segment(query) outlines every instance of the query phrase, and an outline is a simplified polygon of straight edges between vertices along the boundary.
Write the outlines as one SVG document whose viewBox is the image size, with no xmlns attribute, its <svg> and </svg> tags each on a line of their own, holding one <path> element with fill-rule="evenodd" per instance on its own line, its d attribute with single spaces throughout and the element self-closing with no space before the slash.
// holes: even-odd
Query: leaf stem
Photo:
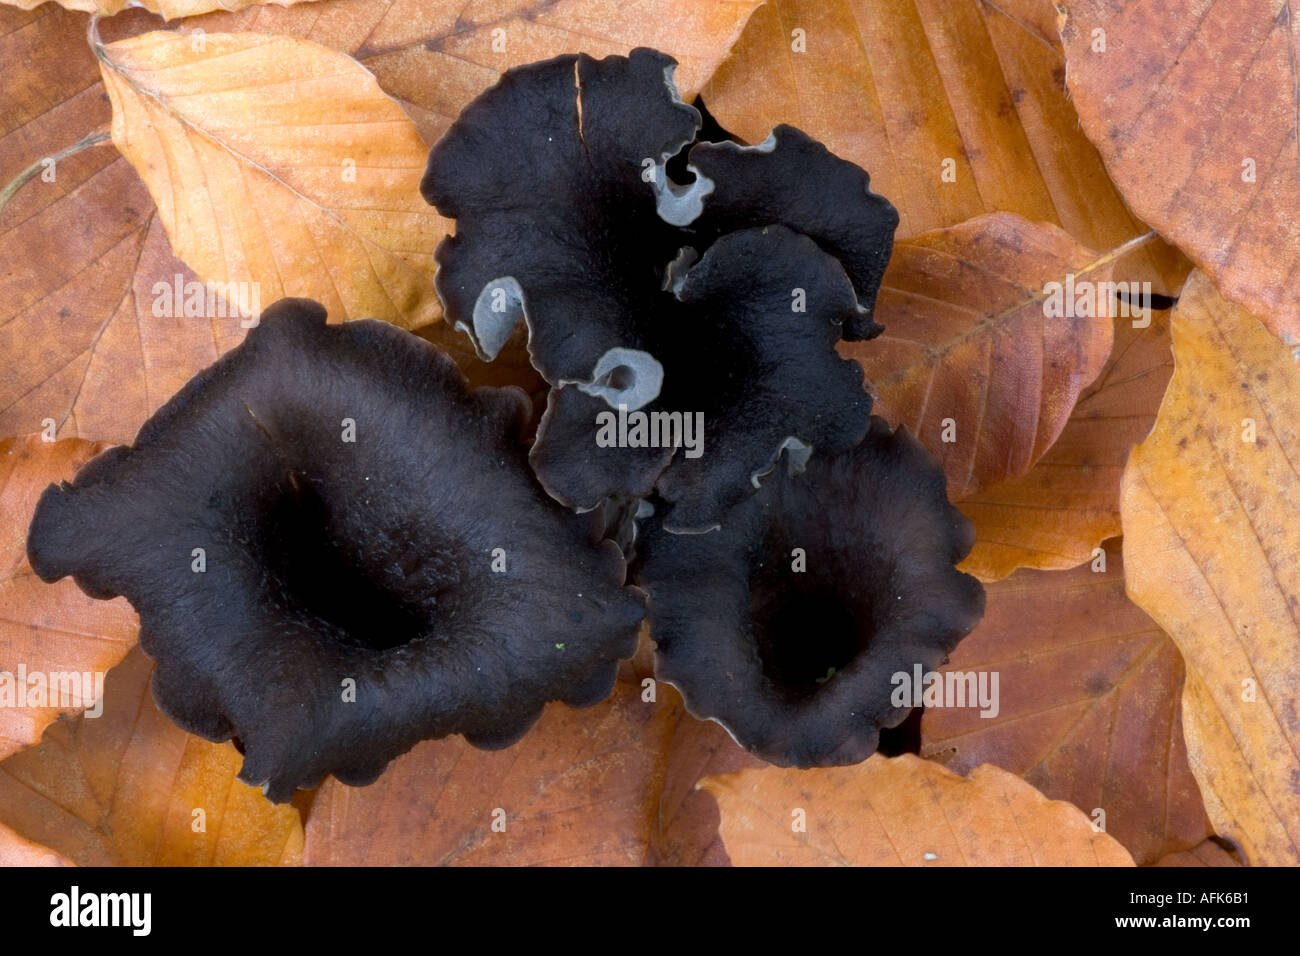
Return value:
<svg viewBox="0 0 1300 956">
<path fill-rule="evenodd" d="M 109 140 L 110 136 L 108 129 L 103 128 L 87 136 L 70 146 L 51 156 L 42 157 L 23 170 L 0 191 L 0 213 L 2 213 L 7 204 L 16 192 L 29 180 L 44 168 L 47 163 L 56 163 L 81 151 Z"/>
<path fill-rule="evenodd" d="M 1090 272 L 1102 266 L 1115 261 L 1135 250 L 1147 244 L 1158 237 L 1158 232 L 1153 229 L 1145 233 L 1132 238 L 1103 254 L 1083 269 L 1080 274 Z"/>
</svg>

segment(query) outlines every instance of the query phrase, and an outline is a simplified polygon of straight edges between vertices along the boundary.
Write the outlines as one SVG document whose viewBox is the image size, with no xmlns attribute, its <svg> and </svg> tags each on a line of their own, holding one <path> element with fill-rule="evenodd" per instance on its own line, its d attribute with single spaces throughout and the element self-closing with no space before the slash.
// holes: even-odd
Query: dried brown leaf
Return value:
<svg viewBox="0 0 1300 956">
<path fill-rule="evenodd" d="M 472 7 L 459 0 L 324 0 L 310 5 L 285 8 L 254 7 L 232 14 L 215 14 L 193 22 L 210 31 L 266 31 L 303 37 L 353 55 L 376 75 L 382 87 L 401 102 L 430 146 L 443 133 L 463 107 L 508 68 L 568 53 L 585 52 L 596 57 L 627 53 L 633 48 L 646 45 L 672 55 L 679 63 L 673 78 L 685 101 L 691 101 L 730 51 L 760 0 L 642 0 L 634 4 L 617 4 L 602 0 L 506 0 Z"/>
<path fill-rule="evenodd" d="M 1290 346 L 1300 343 L 1300 287 L 1292 280 L 1300 261 L 1300 232 L 1294 214 L 1300 200 L 1300 88 L 1297 78 L 1297 26 L 1290 0 L 1238 0 L 1181 5 L 1151 0 L 1064 0 L 1060 30 L 1068 61 L 1067 82 L 1082 129 L 1097 147 L 1114 182 L 1136 214 L 1156 228 L 1210 275 L 1227 299 L 1243 303 Z"/>
<path fill-rule="evenodd" d="M 656 825 L 652 841 L 650 863 L 663 866 L 729 866 L 730 862 L 718 830 L 720 817 L 716 801 L 695 786 L 701 778 L 767 766 L 765 762 L 742 749 L 717 722 L 698 720 L 683 712 L 667 747 L 667 765 L 657 808 Z"/>
<path fill-rule="evenodd" d="M 34 14 L 0 6 L 0 61 L 14 65 L 10 82 L 0 86 L 0 183 L 14 183 L 25 168 L 37 170 L 0 205 L 0 239 L 11 252 L 0 275 L 0 354 L 6 356 L 4 376 L 0 376 L 0 435 L 37 432 L 52 419 L 59 437 L 79 436 L 122 443 L 132 440 L 139 425 L 189 378 L 243 338 L 239 319 L 154 310 L 160 286 L 185 288 L 197 278 L 171 253 L 149 196 L 128 162 L 108 144 L 76 151 L 48 166 L 41 159 L 57 157 L 107 123 L 111 114 L 95 60 L 85 41 L 85 18 L 47 4 Z"/>
<path fill-rule="evenodd" d="M 1300 567 L 1294 559 L 1300 551 L 1300 430 L 1300 373 L 1290 352 L 1246 309 L 1223 300 L 1203 273 L 1190 277 L 1172 321 L 1175 371 L 1152 433 L 1131 455 L 1123 480 L 1124 555 L 1129 595 L 1177 642 L 1186 666 L 1182 714 L 1190 761 L 1216 832 L 1241 846 L 1249 863 L 1269 865 L 1300 864 L 1300 653 Z"/>
<path fill-rule="evenodd" d="M 230 302 L 267 304 L 284 296 L 304 296 L 322 302 L 336 321 L 373 316 L 411 329 L 434 321 L 440 313 L 432 282 L 432 251 L 447 226 L 417 191 L 428 153 L 413 124 L 368 71 L 347 56 L 306 40 L 257 34 L 192 34 L 158 31 L 95 47 L 113 107 L 112 140 L 148 186 L 173 249 L 205 281 L 220 284 Z"/>
<path fill-rule="evenodd" d="M 1118 251 L 1100 255 L 1082 247 L 1057 227 L 999 212 L 897 244 L 874 313 L 886 332 L 867 342 L 842 344 L 841 353 L 859 360 L 878 399 L 876 413 L 908 427 L 945 468 L 951 498 L 958 499 L 1029 470 L 1061 433 L 1082 390 L 1098 375 L 1110 352 L 1113 330 L 1111 318 L 1047 316 L 1048 283 L 1109 281 Z"/>
<path fill-rule="evenodd" d="M 4 825 L 0 823 L 0 867 L 63 866 L 73 865 L 70 861 L 49 849 L 27 840 Z"/>
<path fill-rule="evenodd" d="M 1192 849 L 1169 854 L 1152 865 L 1161 867 L 1238 867 L 1243 864 L 1235 856 L 1212 839 L 1208 839 Z"/>
<path fill-rule="evenodd" d="M 804 771 L 772 768 L 744 771 L 704 780 L 701 785 L 717 798 L 722 812 L 722 833 L 729 855 L 737 865 L 1133 866 L 1129 853 L 1109 835 L 1095 830 L 1079 809 L 1061 801 L 1050 801 L 1021 779 L 992 765 L 980 766 L 966 778 L 913 755 L 887 758 L 877 755 L 857 766 Z M 807 832 L 797 830 L 802 813 Z"/>
<path fill-rule="evenodd" d="M 927 707 L 923 715 L 921 755 L 939 760 L 960 774 L 988 762 L 1019 775 L 1049 798 L 1070 801 L 1089 815 L 1104 811 L 1106 831 L 1124 845 L 1139 864 L 1153 862 L 1165 854 L 1193 847 L 1208 836 L 1205 810 L 1187 760 L 1179 705 L 1184 669 L 1177 648 L 1158 626 L 1126 597 L 1118 540 L 1110 542 L 1104 571 L 1087 564 L 1070 571 L 1047 572 L 1024 569 L 986 588 L 988 604 L 984 620 L 954 651 L 944 673 L 997 675 L 996 712 L 983 710 L 971 700 L 966 707 Z"/>
<path fill-rule="evenodd" d="M 319 790 L 308 819 L 306 863 L 320 865 L 432 865 L 436 864 L 547 865 L 641 865 L 645 861 L 654 825 L 655 801 L 663 776 L 664 751 L 681 711 L 676 697 L 666 695 L 656 702 L 643 702 L 641 683 L 629 665 L 610 699 L 590 709 L 577 710 L 557 704 L 549 704 L 539 723 L 519 742 L 502 752 L 478 751 L 459 737 L 424 742 L 395 761 L 374 785 L 354 790 L 329 778 Z"/>
<path fill-rule="evenodd" d="M 1121 316 L 1115 318 L 1114 343 L 1110 357 L 1096 381 L 1084 391 L 1055 443 L 1030 471 L 963 499 L 957 506 L 976 526 L 976 544 L 960 568 L 986 581 L 1002 579 L 1019 567 L 1066 569 L 1088 561 L 1101 542 L 1120 533 L 1119 495 L 1121 478 L 1131 448 L 1148 436 L 1173 368 L 1167 311 L 1152 312 L 1147 327 L 1134 327 L 1144 321 Z"/>
<path fill-rule="evenodd" d="M 236 781 L 241 759 L 232 744 L 214 744 L 186 734 L 156 709 L 148 690 L 153 664 L 137 648 L 108 675 L 104 715 L 63 721 L 48 728 L 40 744 L 0 762 L 0 823 L 82 865 L 289 865 L 301 862 L 303 833 L 298 811 L 291 806 L 277 806 L 266 801 L 258 790 Z"/>
<path fill-rule="evenodd" d="M 57 0 L 58 4 L 68 10 L 109 15 L 117 14 L 130 7 L 142 7 L 169 19 L 200 15 L 217 9 L 232 10 L 247 6 L 266 2 L 281 5 L 288 5 L 301 0 Z M 30 11 L 43 4 L 46 0 L 0 0 L 0 2 Z"/>
<path fill-rule="evenodd" d="M 871 173 L 874 188 L 900 209 L 900 239 L 960 223 L 983 213 L 1004 211 L 1059 225 L 1086 248 L 1112 249 L 1148 230 L 1130 212 L 1108 178 L 1099 155 L 1084 136 L 1065 90 L 1065 59 L 1056 34 L 1052 0 L 919 0 L 913 3 L 882 3 L 871 0 L 771 0 L 753 15 L 733 53 L 702 93 L 721 125 L 749 142 L 760 142 L 778 122 L 798 126 Z M 1157 291 L 1175 294 L 1187 269 L 1180 255 L 1160 242 L 1136 250 L 1118 269 L 1119 278 L 1154 281 Z M 805 53 L 795 51 L 801 30 Z"/>
</svg>

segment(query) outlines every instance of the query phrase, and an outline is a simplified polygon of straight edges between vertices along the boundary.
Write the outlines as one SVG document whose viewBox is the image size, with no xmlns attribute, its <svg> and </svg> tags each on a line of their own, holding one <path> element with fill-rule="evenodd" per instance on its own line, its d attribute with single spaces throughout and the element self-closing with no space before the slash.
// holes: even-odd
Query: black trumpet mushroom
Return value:
<svg viewBox="0 0 1300 956">
<path fill-rule="evenodd" d="M 618 660 L 632 656 L 644 610 L 644 594 L 625 584 L 625 560 L 592 515 L 579 516 L 557 506 L 536 486 L 520 438 L 531 408 L 519 389 L 468 389 L 452 361 L 409 333 L 371 319 L 327 326 L 324 307 L 307 299 L 284 299 L 269 307 L 243 343 L 193 379 L 142 427 L 133 445 L 113 448 L 88 463 L 72 481 L 45 490 L 31 525 L 27 549 L 33 569 L 47 582 L 70 575 L 93 598 L 125 595 L 141 616 L 141 646 L 157 663 L 152 690 L 159 707 L 186 730 L 215 741 L 234 738 L 245 755 L 240 778 L 282 802 L 331 773 L 346 784 L 369 784 L 396 757 L 423 739 L 461 733 L 478 748 L 504 748 L 525 733 L 552 699 L 581 707 L 603 700 L 614 684 Z"/>
<path fill-rule="evenodd" d="M 648 590 L 651 634 L 657 645 L 656 674 L 680 690 L 692 715 L 720 722 L 740 745 L 772 763 L 802 768 L 857 763 L 876 751 L 880 729 L 900 725 L 911 709 L 893 703 L 894 674 L 937 669 L 984 613 L 984 590 L 976 579 L 954 569 L 972 548 L 972 523 L 947 501 L 945 476 L 929 454 L 901 427 L 896 431 L 874 416 L 868 434 L 856 448 L 838 455 L 813 457 L 800 476 L 777 475 L 731 513 L 717 533 L 685 536 L 668 533 L 653 518 L 643 526 L 635 579 Z"/>
<path fill-rule="evenodd" d="M 759 146 L 698 142 L 700 112 L 680 100 L 671 78 L 675 60 L 654 50 L 636 49 L 627 57 L 565 56 L 513 69 L 470 104 L 431 151 L 421 193 L 457 226 L 436 250 L 438 291 L 448 320 L 471 336 L 481 357 L 491 360 L 523 323 L 531 361 L 551 388 L 530 459 L 540 481 L 557 500 L 577 510 L 594 509 L 607 499 L 658 498 L 665 527 L 677 532 L 703 532 L 720 526 L 729 508 L 752 495 L 785 455 L 787 470 L 798 471 L 810 455 L 850 450 L 866 433 L 871 406 L 859 366 L 836 355 L 836 340 L 869 338 L 881 331 L 871 315 L 899 217 L 890 203 L 869 191 L 868 175 L 792 127 L 780 126 Z M 668 176 L 669 162 L 683 152 L 694 181 L 678 186 Z"/>
</svg>

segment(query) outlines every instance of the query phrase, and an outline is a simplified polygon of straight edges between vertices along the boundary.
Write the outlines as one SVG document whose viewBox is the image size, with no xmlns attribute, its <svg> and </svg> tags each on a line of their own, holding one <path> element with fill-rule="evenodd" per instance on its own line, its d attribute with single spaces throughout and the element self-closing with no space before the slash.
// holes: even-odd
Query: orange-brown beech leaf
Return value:
<svg viewBox="0 0 1300 956">
<path fill-rule="evenodd" d="M 1242 865 L 1239 859 L 1212 839 L 1208 839 L 1192 849 L 1170 853 L 1151 865 L 1161 867 L 1238 867 Z"/>
<path fill-rule="evenodd" d="M 198 278 L 171 254 L 151 197 L 135 171 L 106 140 L 111 109 L 94 54 L 86 43 L 87 18 L 48 3 L 31 13 L 0 5 L 0 55 L 9 81 L 0 86 L 0 239 L 8 253 L 0 278 L 0 354 L 13 357 L 0 381 L 0 435 L 39 431 L 48 417 L 57 421 L 59 435 L 128 442 L 145 419 L 184 381 L 238 342 L 245 331 L 233 316 L 154 315 L 155 289 L 181 275 L 182 288 Z M 535 38 L 539 57 L 577 50 L 623 52 L 635 42 L 616 43 L 630 22 L 624 11 L 593 0 L 514 8 L 517 21 L 486 19 L 475 28 L 437 4 L 382 3 L 371 0 L 326 0 L 286 8 L 259 6 L 187 21 L 186 28 L 202 26 L 209 32 L 243 29 L 297 34 L 360 56 L 392 94 L 404 89 L 403 104 L 431 143 L 469 101 L 523 54 L 517 43 L 500 55 L 491 49 L 494 28 Z M 658 0 L 637 8 L 662 31 L 686 21 L 693 25 L 662 44 L 683 62 L 676 78 L 688 96 L 724 56 L 753 6 L 747 3 Z M 99 24 L 107 38 L 127 37 L 162 22 L 144 11 L 130 10 Z M 430 263 L 437 236 L 429 243 L 424 260 Z M 44 161 L 59 156 L 51 173 Z M 475 30 L 483 49 L 469 41 Z"/>
<path fill-rule="evenodd" d="M 958 224 L 986 212 L 1006 211 L 1060 226 L 1087 248 L 1111 249 L 1148 230 L 1131 214 L 1108 177 L 1098 153 L 1081 131 L 1064 87 L 1065 67 L 1051 0 L 918 0 L 904 4 L 867 0 L 771 0 L 754 13 L 733 53 L 702 92 L 705 102 L 723 127 L 751 143 L 760 142 L 779 122 L 797 126 L 870 172 L 873 189 L 890 199 L 900 212 L 899 239 Z M 1156 292 L 1175 294 L 1185 272 L 1181 255 L 1161 242 L 1134 251 L 1120 266 L 1120 278 L 1152 280 Z"/>
<path fill-rule="evenodd" d="M 1063 0 L 1059 29 L 1068 60 L 1067 83 L 1083 132 L 1097 145 L 1109 173 L 1134 212 L 1178 246 L 1211 277 L 1226 298 L 1243 304 L 1289 345 L 1300 344 L 1300 287 L 1292 280 L 1300 264 L 1300 233 L 1294 212 L 1300 204 L 1300 88 L 1297 84 L 1297 23 L 1290 0 L 1230 0 L 1186 6 L 1150 0 Z"/>
<path fill-rule="evenodd" d="M 643 865 L 654 828 L 655 798 L 661 787 L 666 746 L 680 715 L 680 699 L 658 689 L 656 702 L 643 701 L 643 688 L 634 668 L 627 664 L 611 698 L 593 708 L 577 710 L 553 702 L 526 736 L 507 750 L 491 752 L 474 749 L 459 736 L 422 743 L 395 761 L 377 782 L 366 788 L 349 788 L 330 777 L 318 791 L 308 818 L 306 863 L 317 865 L 427 865 L 440 864 L 540 865 Z"/>
<path fill-rule="evenodd" d="M 1112 837 L 1096 830 L 1080 810 L 1068 803 L 1048 800 L 1025 781 L 992 765 L 983 765 L 963 778 L 935 763 L 907 754 L 892 759 L 877 755 L 856 766 L 802 770 L 766 768 L 707 778 L 700 784 L 718 800 L 722 816 L 721 835 L 735 865 L 1000 866 L 1133 866 L 1131 855 Z"/>
<path fill-rule="evenodd" d="M 428 153 L 413 124 L 366 69 L 347 56 L 306 40 L 257 34 L 193 34 L 157 31 L 95 47 L 113 107 L 112 141 L 133 164 L 152 195 L 174 251 L 205 281 L 219 284 L 228 299 L 255 307 L 291 294 L 321 301 L 334 319 L 375 317 L 409 328 L 429 323 L 438 317 L 431 252 L 447 226 L 417 191 Z"/>
<path fill-rule="evenodd" d="M 294 3 L 300 0 L 57 0 L 58 4 L 69 10 L 107 15 L 114 15 L 130 7 L 142 7 L 168 19 L 200 15 L 217 9 L 234 10 L 251 4 L 267 2 L 285 5 Z M 0 3 L 8 4 L 29 11 L 41 5 L 46 0 L 0 0 Z"/>
<path fill-rule="evenodd" d="M 1111 356 L 1095 382 L 1084 391 L 1056 442 L 1027 474 L 1007 480 L 959 501 L 958 507 L 976 526 L 975 546 L 959 568 L 987 582 L 1005 577 L 1017 568 L 1064 569 L 1089 561 L 1099 543 L 1120 533 L 1119 497 L 1121 477 L 1131 448 L 1148 436 L 1173 368 L 1168 311 L 1151 312 L 1148 325 L 1138 328 L 1145 320 L 1116 316 Z"/>
<path fill-rule="evenodd" d="M 125 442 L 132 440 L 140 424 L 194 374 L 240 340 L 245 331 L 234 315 L 194 315 L 174 303 L 177 281 L 193 303 L 196 277 L 172 254 L 147 192 L 128 162 L 108 144 L 83 149 L 46 164 L 108 123 L 111 113 L 95 59 L 85 40 L 85 18 L 48 4 L 32 14 L 0 6 L 0 59 L 12 73 L 9 82 L 0 86 L 0 182 L 14 186 L 0 194 L 0 239 L 7 253 L 0 279 L 0 354 L 6 357 L 0 380 L 0 435 L 42 431 L 52 419 L 59 435 Z"/>
<path fill-rule="evenodd" d="M 626 53 L 638 46 L 655 47 L 679 61 L 673 80 L 689 103 L 727 55 L 760 0 L 640 0 L 632 4 L 611 3 L 607 0 L 500 0 L 489 5 L 468 5 L 462 0 L 323 0 L 309 5 L 285 8 L 251 7 L 233 14 L 214 14 L 193 23 L 207 30 L 272 32 L 304 37 L 353 55 L 376 75 L 382 87 L 401 102 L 430 146 L 439 138 L 465 105 L 511 67 L 568 53 L 584 52 L 597 57 Z"/>
<path fill-rule="evenodd" d="M 0 823 L 0 867 L 68 866 L 75 865 L 59 854 L 24 838 Z"/>
<path fill-rule="evenodd" d="M 1100 255 L 1081 246 L 1057 227 L 997 212 L 897 244 L 885 275 L 874 315 L 886 331 L 868 342 L 841 344 L 841 353 L 859 360 L 878 399 L 876 413 L 908 427 L 943 466 L 954 501 L 1029 470 L 1060 435 L 1082 390 L 1097 377 L 1111 351 L 1113 298 L 1103 295 L 1106 317 L 1048 315 L 1050 282 L 1060 284 L 1055 294 L 1065 297 L 1067 277 L 1097 285 L 1109 282 L 1119 250 Z"/>
<path fill-rule="evenodd" d="M 669 743 L 666 771 L 658 802 L 656 824 L 652 839 L 649 863 L 662 866 L 729 866 L 730 862 L 718 830 L 720 819 L 717 802 L 695 786 L 701 778 L 768 766 L 765 762 L 742 749 L 718 723 L 694 719 L 684 711 Z M 668 686 L 660 684 L 662 694 Z"/>
<path fill-rule="evenodd" d="M 138 619 L 124 598 L 98 602 L 85 595 L 70 578 L 48 586 L 36 577 L 26 559 L 26 531 L 39 496 L 51 482 L 71 479 L 79 467 L 107 446 L 76 439 L 48 443 L 39 435 L 0 441 L 0 759 L 37 742 L 48 725 L 62 715 L 98 708 L 105 673 L 122 659 L 136 642 Z"/>
<path fill-rule="evenodd" d="M 298 810 L 269 803 L 258 790 L 235 780 L 242 760 L 232 744 L 214 744 L 187 734 L 156 709 L 148 688 L 153 664 L 137 647 L 107 676 L 105 712 L 98 718 L 79 717 L 49 726 L 40 744 L 0 762 L 0 823 L 82 865 L 287 865 L 300 863 L 304 837 Z"/>
<path fill-rule="evenodd" d="M 85 41 L 86 19 L 48 4 L 34 14 L 0 6 L 0 61 L 31 73 L 31 82 L 0 85 L 0 181 L 14 186 L 0 198 L 0 238 L 11 252 L 0 275 L 0 354 L 6 355 L 5 374 L 0 377 L 0 435 L 40 431 L 52 419 L 58 434 L 130 442 L 145 419 L 194 375 L 240 341 L 247 330 L 224 301 L 209 313 L 206 292 L 192 271 L 173 255 L 151 199 L 130 164 L 109 145 L 77 151 L 55 162 L 51 179 L 43 176 L 45 157 L 54 157 L 109 121 L 111 112 L 94 56 Z M 465 341 L 456 356 L 468 370 L 473 348 Z M 146 15 L 131 12 L 118 19 L 138 25 Z"/>
<path fill-rule="evenodd" d="M 987 587 L 987 611 L 979 626 L 956 648 L 942 673 L 982 677 L 990 688 L 996 674 L 995 708 L 981 708 L 973 694 L 965 706 L 927 707 L 923 715 L 921 753 L 961 774 L 988 762 L 1019 775 L 1049 798 L 1070 801 L 1088 814 L 1103 810 L 1106 831 L 1122 843 L 1139 864 L 1153 862 L 1168 853 L 1193 847 L 1208 836 L 1205 809 L 1187 760 L 1180 713 L 1183 666 L 1177 647 L 1153 621 L 1126 597 L 1118 541 L 1111 541 L 1104 572 L 1087 565 L 1067 571 L 1024 570 Z"/>
<path fill-rule="evenodd" d="M 1221 299 L 1206 276 L 1198 271 L 1189 280 L 1172 318 L 1175 371 L 1151 435 L 1132 452 L 1123 479 L 1124 556 L 1129 595 L 1177 642 L 1186 666 L 1182 716 L 1189 757 L 1215 832 L 1241 846 L 1246 859 L 1254 865 L 1300 864 L 1300 624 L 1300 480 L 1295 469 L 1300 460 L 1300 373 L 1289 350 L 1245 309 Z"/>
</svg>

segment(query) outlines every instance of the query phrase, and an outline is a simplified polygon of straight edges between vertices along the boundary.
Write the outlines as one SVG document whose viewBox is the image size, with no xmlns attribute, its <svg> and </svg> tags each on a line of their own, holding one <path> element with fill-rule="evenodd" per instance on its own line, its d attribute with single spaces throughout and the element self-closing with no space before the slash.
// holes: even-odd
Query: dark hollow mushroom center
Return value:
<svg viewBox="0 0 1300 956">
<path fill-rule="evenodd" d="M 278 600 L 288 610 L 314 621 L 330 638 L 352 645 L 378 651 L 405 645 L 424 636 L 429 630 L 428 606 L 382 582 L 376 566 L 383 563 L 386 557 L 378 552 L 363 560 L 365 543 L 339 541 L 330 535 L 330 507 L 312 487 L 300 481 L 276 499 L 262 520 L 256 544 Z"/>
<path fill-rule="evenodd" d="M 719 419 L 730 415 L 733 409 L 743 409 L 764 372 L 752 352 L 739 337 L 732 317 L 706 307 L 687 309 L 680 307 L 661 323 L 664 336 L 656 353 L 665 363 L 665 388 L 659 405 L 674 410 L 705 412 L 706 432 L 711 432 Z"/>
<path fill-rule="evenodd" d="M 866 631 L 859 625 L 859 614 L 837 593 L 822 588 L 754 599 L 753 622 L 755 638 L 764 673 L 769 679 L 796 697 L 806 696 L 815 692 L 866 648 L 867 640 Z"/>
</svg>

